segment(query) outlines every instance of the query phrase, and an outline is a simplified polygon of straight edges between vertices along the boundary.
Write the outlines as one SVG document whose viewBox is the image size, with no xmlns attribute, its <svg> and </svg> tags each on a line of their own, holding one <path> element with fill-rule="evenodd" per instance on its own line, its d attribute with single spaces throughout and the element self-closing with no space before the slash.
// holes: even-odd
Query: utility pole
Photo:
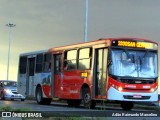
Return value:
<svg viewBox="0 0 160 120">
<path fill-rule="evenodd" d="M 8 57 L 7 70 L 7 81 L 9 77 L 9 72 L 10 58 L 10 51 L 11 37 L 11 28 L 16 26 L 16 24 L 9 23 L 5 25 L 10 28 L 9 31 L 9 40 L 8 53 Z"/>
<path fill-rule="evenodd" d="M 84 42 L 87 42 L 87 38 L 88 30 L 88 0 L 85 0 L 85 20 L 84 33 Z"/>
</svg>

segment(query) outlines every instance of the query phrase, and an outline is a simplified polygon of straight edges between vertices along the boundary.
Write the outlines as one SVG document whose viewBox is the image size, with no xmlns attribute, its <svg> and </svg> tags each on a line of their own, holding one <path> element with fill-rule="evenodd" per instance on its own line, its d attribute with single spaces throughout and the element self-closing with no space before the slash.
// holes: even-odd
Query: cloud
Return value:
<svg viewBox="0 0 160 120">
<path fill-rule="evenodd" d="M 16 24 L 16 27 L 12 29 L 12 35 L 11 52 L 12 64 L 17 68 L 18 55 L 21 53 L 31 51 L 46 49 L 52 47 L 61 46 L 76 43 L 83 42 L 84 34 L 84 24 L 85 0 L 46 0 L 48 1 L 40 0 L 1 0 L 0 15 L 0 51 L 3 56 L 4 54 L 4 59 L 0 60 L 5 64 L 7 56 L 8 44 L 8 35 L 9 29 L 4 25 L 11 21 Z M 88 27 L 88 41 L 106 37 L 140 37 L 150 39 L 155 41 L 160 42 L 159 36 L 160 26 L 159 22 L 160 20 L 160 16 L 157 14 L 160 10 L 159 6 L 160 2 L 159 0 L 154 0 L 154 2 L 150 0 L 114 0 L 89 0 Z"/>
</svg>

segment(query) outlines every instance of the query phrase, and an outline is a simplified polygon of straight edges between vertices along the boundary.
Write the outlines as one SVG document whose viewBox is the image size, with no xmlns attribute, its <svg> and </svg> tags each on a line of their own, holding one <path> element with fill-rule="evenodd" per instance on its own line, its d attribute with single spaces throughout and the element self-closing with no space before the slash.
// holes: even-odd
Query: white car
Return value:
<svg viewBox="0 0 160 120">
<path fill-rule="evenodd" d="M 0 80 L 0 94 L 1 100 L 10 99 L 10 100 L 19 99 L 22 101 L 26 100 L 24 99 L 26 98 L 22 95 L 18 93 L 17 92 L 17 82 L 16 81 L 6 80 Z"/>
</svg>

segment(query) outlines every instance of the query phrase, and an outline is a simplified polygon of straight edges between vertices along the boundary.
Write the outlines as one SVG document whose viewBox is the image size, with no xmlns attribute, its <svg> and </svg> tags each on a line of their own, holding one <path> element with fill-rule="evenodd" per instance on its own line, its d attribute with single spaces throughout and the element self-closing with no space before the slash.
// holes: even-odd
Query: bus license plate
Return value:
<svg viewBox="0 0 160 120">
<path fill-rule="evenodd" d="M 133 98 L 142 98 L 142 95 L 133 95 Z"/>
</svg>

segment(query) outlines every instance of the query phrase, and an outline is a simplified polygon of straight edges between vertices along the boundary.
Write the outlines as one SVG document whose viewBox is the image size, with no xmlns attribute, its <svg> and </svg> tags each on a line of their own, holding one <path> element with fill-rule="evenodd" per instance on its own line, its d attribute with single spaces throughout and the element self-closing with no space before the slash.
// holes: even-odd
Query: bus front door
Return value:
<svg viewBox="0 0 160 120">
<path fill-rule="evenodd" d="M 28 57 L 28 63 L 27 76 L 27 84 L 26 88 L 27 86 L 26 91 L 27 89 L 26 93 L 27 91 L 27 96 L 32 96 L 33 97 L 35 93 L 34 90 L 35 86 L 34 88 L 34 76 L 35 72 L 34 74 L 35 66 L 35 57 Z"/>
<path fill-rule="evenodd" d="M 106 69 L 107 71 L 107 59 L 108 49 L 106 48 L 102 48 L 104 49 L 96 49 L 95 52 L 94 65 L 94 69 L 92 70 L 94 70 L 93 74 L 94 72 L 93 87 L 93 97 L 99 96 L 98 97 L 99 99 L 107 97 L 106 96 L 106 88 L 107 74 Z"/>
</svg>

